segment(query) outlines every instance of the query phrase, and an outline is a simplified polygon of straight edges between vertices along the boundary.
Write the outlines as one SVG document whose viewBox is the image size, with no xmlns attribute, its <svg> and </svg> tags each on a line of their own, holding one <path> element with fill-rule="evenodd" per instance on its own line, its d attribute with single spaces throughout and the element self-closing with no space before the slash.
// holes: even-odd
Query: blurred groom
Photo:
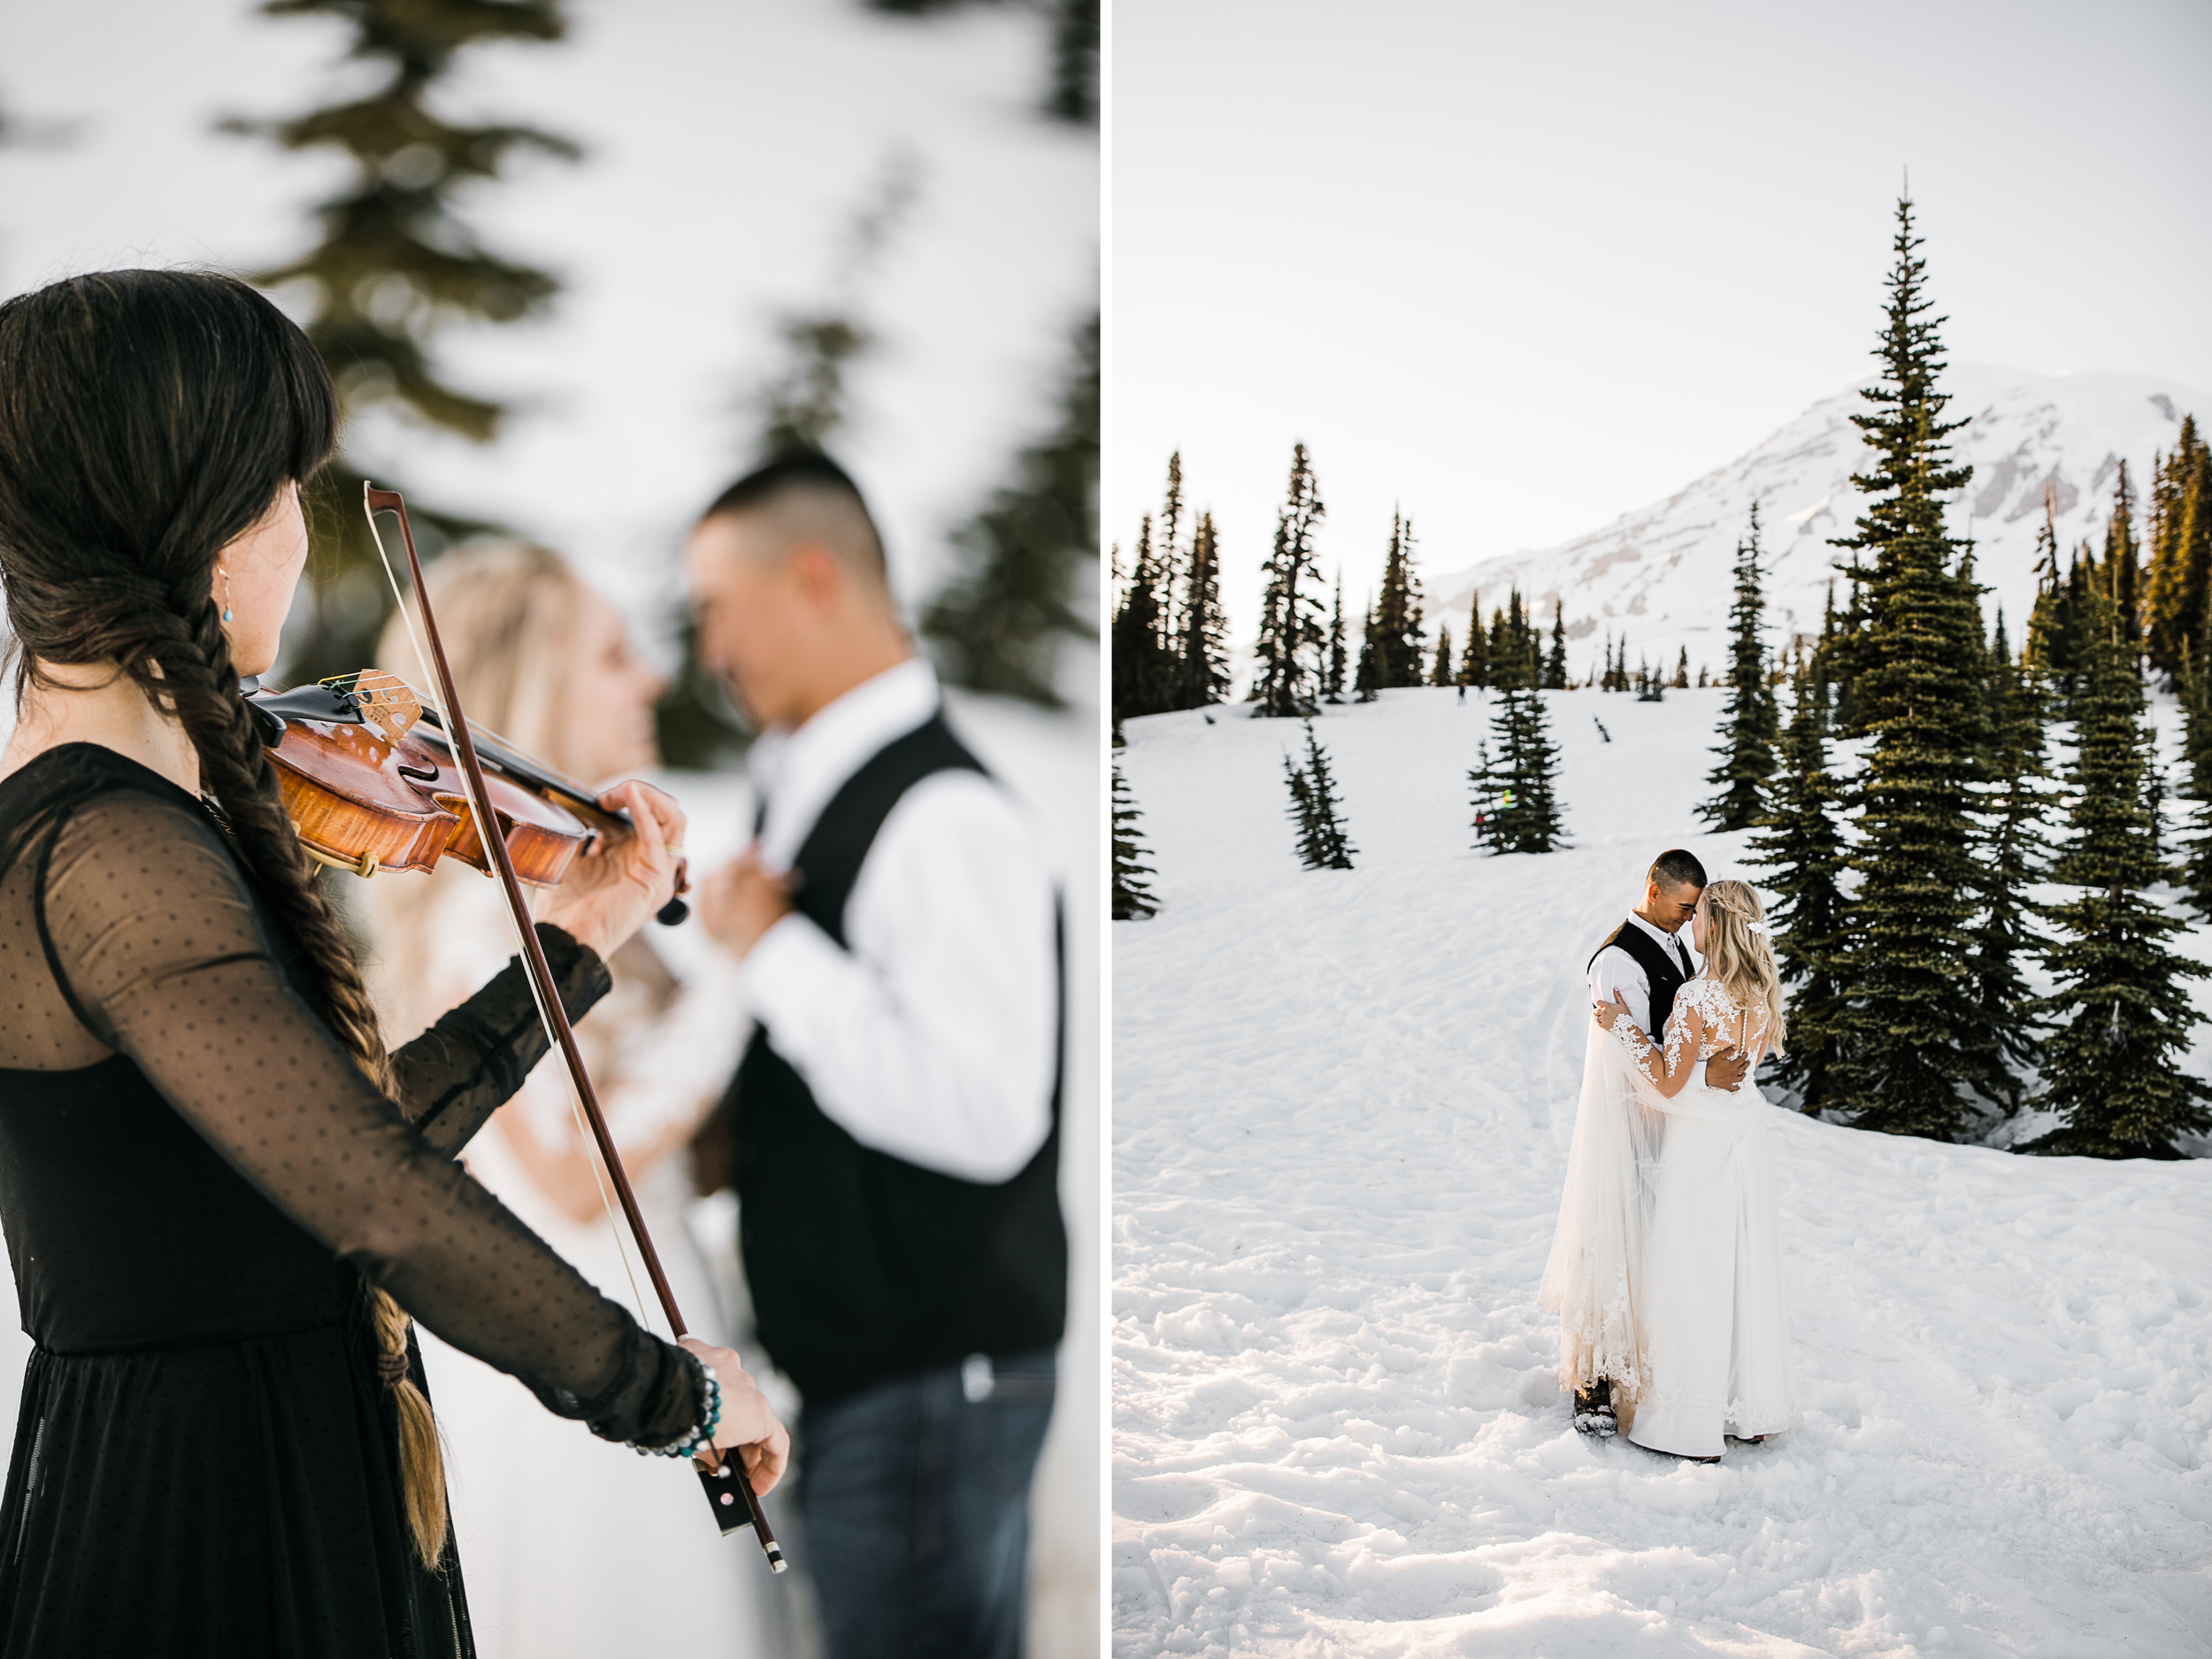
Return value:
<svg viewBox="0 0 2212 1659">
<path fill-rule="evenodd" d="M 748 763 L 763 802 L 753 847 L 701 886 L 702 922 L 740 961 L 740 994 L 757 1026 L 730 1091 L 743 1256 L 763 1347 L 802 1392 L 798 1502 L 832 1659 L 1010 1659 L 1020 1651 L 1028 1538 L 1028 1487 L 1050 1414 L 1065 1303 L 1066 1245 L 1057 1194 L 1062 977 L 1057 900 L 1038 841 L 1015 803 L 947 726 L 937 682 L 899 620 L 878 532 L 857 486 L 825 455 L 782 457 L 734 483 L 708 509 L 685 545 L 701 655 L 761 730 Z"/>
</svg>

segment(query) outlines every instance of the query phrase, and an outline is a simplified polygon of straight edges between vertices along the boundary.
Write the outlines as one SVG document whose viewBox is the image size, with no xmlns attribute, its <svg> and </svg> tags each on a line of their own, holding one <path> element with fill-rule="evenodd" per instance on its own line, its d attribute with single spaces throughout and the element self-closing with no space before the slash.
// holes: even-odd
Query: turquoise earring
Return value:
<svg viewBox="0 0 2212 1659">
<path fill-rule="evenodd" d="M 234 620 L 234 612 L 229 602 L 227 572 L 223 572 L 225 586 L 225 604 L 221 615 L 221 620 L 227 624 Z"/>
</svg>

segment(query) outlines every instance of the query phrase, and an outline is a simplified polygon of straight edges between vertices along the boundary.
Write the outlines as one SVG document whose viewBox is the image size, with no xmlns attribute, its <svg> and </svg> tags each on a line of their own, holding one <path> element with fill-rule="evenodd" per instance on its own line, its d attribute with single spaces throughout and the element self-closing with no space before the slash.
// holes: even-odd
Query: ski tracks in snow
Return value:
<svg viewBox="0 0 2212 1659">
<path fill-rule="evenodd" d="M 1115 930 L 1114 1611 L 1118 1652 L 1223 1655 L 2186 1654 L 2209 1652 L 2212 1398 L 2212 1164 L 2099 1165 L 1870 1135 L 1777 1113 L 1777 1151 L 1802 1428 L 1702 1468 L 1574 1435 L 1555 1379 L 1556 1325 L 1533 1301 L 1553 1223 L 1585 1042 L 1581 964 L 1635 896 L 1643 866 L 1671 838 L 1732 874 L 1741 845 L 1694 823 L 1718 694 L 1605 702 L 1616 741 L 1601 746 L 1572 693 L 1555 724 L 1573 849 L 1545 858 L 1483 858 L 1466 850 L 1464 774 L 1486 722 L 1481 697 L 1415 691 L 1318 723 L 1342 780 L 1359 869 L 1304 873 L 1292 858 L 1278 750 L 1296 727 L 1223 714 L 1134 721 L 1125 762 L 1160 870 L 1161 918 Z"/>
</svg>

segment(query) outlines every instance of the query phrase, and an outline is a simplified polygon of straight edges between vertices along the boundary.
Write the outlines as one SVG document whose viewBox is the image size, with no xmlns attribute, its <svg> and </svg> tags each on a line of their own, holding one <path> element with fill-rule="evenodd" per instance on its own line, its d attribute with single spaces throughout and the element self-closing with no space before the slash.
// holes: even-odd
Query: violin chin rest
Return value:
<svg viewBox="0 0 2212 1659">
<path fill-rule="evenodd" d="M 661 925 L 670 926 L 678 925 L 686 920 L 690 913 L 688 905 L 682 898 L 672 898 L 656 913 L 656 920 Z"/>
</svg>

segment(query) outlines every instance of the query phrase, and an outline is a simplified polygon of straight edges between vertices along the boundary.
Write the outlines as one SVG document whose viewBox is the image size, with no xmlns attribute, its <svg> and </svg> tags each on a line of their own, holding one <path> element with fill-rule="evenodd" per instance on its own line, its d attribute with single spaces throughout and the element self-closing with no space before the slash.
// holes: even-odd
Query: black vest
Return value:
<svg viewBox="0 0 2212 1659">
<path fill-rule="evenodd" d="M 1650 1035 L 1663 1039 L 1676 995 L 1687 979 L 1678 955 L 1679 942 L 1675 941 L 1673 949 L 1665 949 L 1632 921 L 1624 920 L 1598 948 L 1590 959 L 1591 965 L 1605 949 L 1618 945 L 1643 968 L 1650 987 Z"/>
<path fill-rule="evenodd" d="M 1068 1251 L 1056 1188 L 1063 1062 L 1056 1062 L 1051 1128 L 1043 1145 L 1022 1171 L 998 1186 L 964 1181 L 864 1147 L 826 1116 L 764 1029 L 756 1031 L 724 1105 L 735 1109 L 735 1175 L 744 1262 L 762 1345 L 810 1403 L 820 1403 L 893 1376 L 981 1354 L 1005 1355 L 1053 1348 L 1064 1334 Z M 936 716 L 867 761 L 832 798 L 797 854 L 794 908 L 845 946 L 844 910 L 865 856 L 887 814 L 910 787 L 941 770 L 985 770 Z M 1062 1021 L 1064 1025 L 1064 964 L 1056 964 Z"/>
</svg>

